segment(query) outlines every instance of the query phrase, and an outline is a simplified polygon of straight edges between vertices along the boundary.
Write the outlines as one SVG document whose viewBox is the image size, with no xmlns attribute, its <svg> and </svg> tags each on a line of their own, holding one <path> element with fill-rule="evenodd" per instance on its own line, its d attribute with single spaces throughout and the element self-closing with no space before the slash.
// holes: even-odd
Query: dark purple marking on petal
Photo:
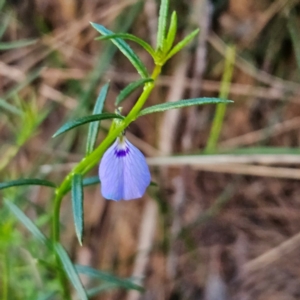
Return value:
<svg viewBox="0 0 300 300">
<path fill-rule="evenodd" d="M 114 151 L 115 156 L 119 158 L 120 157 L 125 157 L 130 151 L 130 150 L 127 146 L 125 149 L 116 147 Z"/>
</svg>

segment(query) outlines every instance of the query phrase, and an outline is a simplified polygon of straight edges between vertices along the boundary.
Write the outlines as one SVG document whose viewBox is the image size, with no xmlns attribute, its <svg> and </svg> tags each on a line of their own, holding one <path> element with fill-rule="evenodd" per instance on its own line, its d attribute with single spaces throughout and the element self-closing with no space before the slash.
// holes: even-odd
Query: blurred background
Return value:
<svg viewBox="0 0 300 300">
<path fill-rule="evenodd" d="M 94 267 L 121 277 L 133 277 L 145 287 L 145 292 L 130 291 L 114 286 L 104 285 L 91 299 L 134 299 L 265 300 L 285 300 L 300 299 L 300 188 L 299 184 L 300 142 L 300 0 L 203 0 L 183 1 L 171 0 L 170 9 L 178 12 L 178 41 L 198 26 L 201 33 L 189 46 L 167 63 L 146 105 L 197 97 L 219 97 L 228 49 L 233 50 L 233 71 L 228 97 L 235 103 L 228 105 L 214 157 L 202 155 L 208 141 L 216 107 L 209 105 L 144 116 L 129 126 L 127 136 L 149 159 L 153 181 L 159 185 L 150 188 L 142 200 L 122 202 L 104 201 L 97 186 L 85 187 L 85 231 L 83 247 L 79 246 L 75 235 L 69 195 L 64 200 L 61 214 L 62 242 L 74 262 Z M 139 78 L 135 70 L 110 41 L 94 41 L 98 34 L 90 25 L 90 21 L 101 24 L 116 32 L 128 32 L 138 36 L 155 46 L 159 2 L 154 0 L 110 0 L 0 0 L 0 181 L 29 177 L 49 179 L 59 183 L 84 154 L 87 128 L 82 126 L 55 139 L 50 137 L 66 121 L 91 114 L 96 97 L 104 83 L 111 82 L 105 111 L 113 112 L 115 97 L 127 84 Z M 0 299 L 60 299 L 55 293 L 58 283 L 47 261 L 49 255 L 5 207 L 0 207 Z M 19 188 L 3 190 L 0 202 L 5 197 L 13 200 L 47 236 L 50 232 L 52 191 L 44 187 Z M 153 66 L 151 58 L 138 46 L 129 42 L 151 72 Z M 124 104 L 123 113 L 127 113 L 140 95 L 137 90 Z M 110 123 L 102 121 L 98 143 L 107 133 Z M 162 155 L 176 155 L 170 166 L 166 160 L 155 158 Z M 181 161 L 178 155 L 196 155 L 192 162 Z M 90 288 L 94 284 L 88 277 L 81 277 L 84 284 Z M 96 167 L 90 175 L 97 175 Z"/>
</svg>

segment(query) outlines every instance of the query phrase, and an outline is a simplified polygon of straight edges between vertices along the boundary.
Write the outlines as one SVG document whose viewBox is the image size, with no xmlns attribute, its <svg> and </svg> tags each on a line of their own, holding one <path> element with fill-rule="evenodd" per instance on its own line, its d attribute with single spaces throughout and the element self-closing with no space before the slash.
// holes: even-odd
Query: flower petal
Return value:
<svg viewBox="0 0 300 300">
<path fill-rule="evenodd" d="M 137 198 L 141 198 L 144 194 L 151 181 L 151 177 L 148 166 L 146 160 L 144 156 L 139 149 L 138 149 L 127 140 L 126 139 L 126 143 L 129 149 L 129 152 L 127 156 L 124 160 L 124 190 L 123 199 L 128 200 Z"/>
<path fill-rule="evenodd" d="M 105 153 L 101 161 L 99 168 L 99 175 L 101 183 L 101 190 L 104 198 L 118 201 L 122 199 L 127 200 L 141 198 L 145 192 L 151 181 L 151 176 L 144 155 L 124 137 L 121 143 L 119 138 L 115 142 Z"/>
<path fill-rule="evenodd" d="M 99 168 L 99 176 L 101 183 L 101 191 L 104 198 L 113 200 L 118 201 L 123 198 L 124 183 L 123 174 L 123 169 L 124 165 L 123 162 L 118 159 L 115 155 L 115 151 L 118 145 L 116 140 L 113 145 L 106 151 L 102 158 Z"/>
</svg>

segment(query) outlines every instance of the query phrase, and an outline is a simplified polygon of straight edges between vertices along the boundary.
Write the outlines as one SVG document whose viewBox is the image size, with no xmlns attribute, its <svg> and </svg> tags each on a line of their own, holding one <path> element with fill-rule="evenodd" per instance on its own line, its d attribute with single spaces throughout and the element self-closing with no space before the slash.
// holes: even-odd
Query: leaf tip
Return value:
<svg viewBox="0 0 300 300">
<path fill-rule="evenodd" d="M 55 132 L 52 136 L 52 138 L 53 138 L 57 137 L 60 133 L 59 134 L 59 130 Z"/>
<path fill-rule="evenodd" d="M 98 31 L 100 30 L 98 30 L 99 28 L 99 24 L 93 22 L 89 22 L 92 27 Z"/>
</svg>

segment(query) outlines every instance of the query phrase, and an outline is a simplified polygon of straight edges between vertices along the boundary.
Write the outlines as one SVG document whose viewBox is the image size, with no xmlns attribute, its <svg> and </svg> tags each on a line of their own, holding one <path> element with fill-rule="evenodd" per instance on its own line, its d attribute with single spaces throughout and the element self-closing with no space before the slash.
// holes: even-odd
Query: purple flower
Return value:
<svg viewBox="0 0 300 300">
<path fill-rule="evenodd" d="M 147 163 L 143 154 L 123 136 L 122 137 L 118 137 L 111 147 L 104 154 L 99 167 L 99 176 L 101 183 L 101 191 L 104 198 L 118 201 L 122 199 L 129 200 L 142 197 L 150 183 L 151 177 Z"/>
</svg>

